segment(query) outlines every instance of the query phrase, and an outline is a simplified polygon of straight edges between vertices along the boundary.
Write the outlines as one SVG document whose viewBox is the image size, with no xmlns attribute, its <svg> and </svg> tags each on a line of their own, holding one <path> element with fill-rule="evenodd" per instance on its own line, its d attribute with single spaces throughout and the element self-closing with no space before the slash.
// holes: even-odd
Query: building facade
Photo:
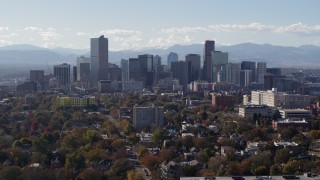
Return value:
<svg viewBox="0 0 320 180">
<path fill-rule="evenodd" d="M 212 51 L 215 51 L 215 41 L 210 40 L 206 40 L 208 41 L 205 41 L 204 49 L 204 53 L 203 60 L 204 58 L 203 71 L 203 79 L 207 81 L 208 82 L 213 82 L 212 79 Z"/>
<path fill-rule="evenodd" d="M 58 88 L 59 86 L 60 88 L 70 84 L 70 74 L 71 76 L 70 69 L 70 65 L 66 63 L 62 63 L 64 64 L 56 65 L 54 67 L 54 76 L 57 80 L 58 84 Z"/>
<path fill-rule="evenodd" d="M 97 87 L 97 84 L 99 80 L 106 80 L 110 79 L 108 77 L 109 72 L 108 69 L 108 39 L 103 36 L 98 37 L 100 38 L 91 38 L 91 71 L 92 87 Z"/>
<path fill-rule="evenodd" d="M 162 126 L 164 125 L 163 118 L 163 107 L 160 107 L 153 105 L 149 107 L 134 107 L 133 110 L 133 124 L 136 129 L 140 129 L 148 127 L 157 126 Z"/>
</svg>

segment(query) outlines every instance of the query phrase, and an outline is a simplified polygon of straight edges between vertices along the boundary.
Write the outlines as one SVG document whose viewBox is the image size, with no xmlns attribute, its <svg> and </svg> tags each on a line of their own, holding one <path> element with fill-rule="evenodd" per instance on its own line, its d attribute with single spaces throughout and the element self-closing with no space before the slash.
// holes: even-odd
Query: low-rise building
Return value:
<svg viewBox="0 0 320 180">
<path fill-rule="evenodd" d="M 267 117 L 271 116 L 272 112 L 271 114 L 271 110 L 268 106 L 262 105 L 245 105 L 247 106 L 243 106 L 239 107 L 239 116 L 244 117 L 253 117 L 254 114 L 259 114 L 263 117 Z"/>
<path fill-rule="evenodd" d="M 227 107 L 233 107 L 235 102 L 235 97 L 231 95 L 223 94 L 213 94 L 212 97 L 212 106 L 217 108 L 219 109 L 223 109 Z"/>
<path fill-rule="evenodd" d="M 60 107 L 87 107 L 93 105 L 97 105 L 97 104 L 96 100 L 94 96 L 74 96 L 70 97 L 65 96 L 61 97 L 57 97 L 57 105 Z"/>
<path fill-rule="evenodd" d="M 282 117 L 282 118 L 286 119 L 299 118 L 303 118 L 307 120 L 309 120 L 313 117 L 312 116 L 311 110 L 299 109 L 280 109 L 279 111 Z"/>
<path fill-rule="evenodd" d="M 281 129 L 285 129 L 289 127 L 293 127 L 301 131 L 308 131 L 310 129 L 309 124 L 309 122 L 308 122 L 303 119 L 284 119 L 286 120 L 282 120 L 274 121 L 273 120 L 272 125 L 275 130 Z"/>
</svg>

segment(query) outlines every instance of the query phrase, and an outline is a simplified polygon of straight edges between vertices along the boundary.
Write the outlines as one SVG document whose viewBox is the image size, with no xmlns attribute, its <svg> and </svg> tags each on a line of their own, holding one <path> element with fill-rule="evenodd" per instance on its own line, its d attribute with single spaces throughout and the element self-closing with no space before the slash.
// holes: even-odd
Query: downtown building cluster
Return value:
<svg viewBox="0 0 320 180">
<path fill-rule="evenodd" d="M 309 93 L 313 95 L 320 92 L 319 84 L 310 83 L 305 85 L 300 83 L 304 81 L 297 80 L 298 73 L 288 76 L 281 75 L 281 68 L 267 68 L 267 63 L 257 59 L 246 59 L 230 62 L 228 52 L 222 52 L 215 49 L 215 41 L 207 40 L 204 44 L 204 52 L 202 57 L 200 54 L 186 54 L 183 58 L 179 58 L 178 54 L 174 52 L 170 52 L 167 56 L 167 63 L 163 64 L 161 55 L 142 54 L 128 59 L 121 59 L 120 65 L 109 63 L 108 39 L 103 36 L 96 38 L 91 38 L 90 45 L 90 57 L 81 56 L 76 59 L 76 67 L 66 63 L 53 66 L 53 72 L 48 75 L 44 75 L 44 70 L 30 70 L 30 77 L 31 82 L 27 82 L 18 87 L 18 90 L 25 91 L 29 89 L 34 90 L 43 90 L 53 88 L 58 88 L 68 90 L 74 89 L 86 92 L 93 92 L 136 91 L 140 91 L 146 89 L 159 92 L 178 91 L 191 91 L 195 92 L 212 91 L 249 90 L 270 90 L 275 87 L 281 92 L 290 92 Z"/>
</svg>

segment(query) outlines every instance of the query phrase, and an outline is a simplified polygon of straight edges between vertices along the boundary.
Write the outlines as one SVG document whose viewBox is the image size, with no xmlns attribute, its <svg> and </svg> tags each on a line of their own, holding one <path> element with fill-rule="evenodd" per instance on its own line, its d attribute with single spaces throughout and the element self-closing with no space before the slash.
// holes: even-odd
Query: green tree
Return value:
<svg viewBox="0 0 320 180">
<path fill-rule="evenodd" d="M 101 136 L 99 134 L 96 130 L 87 130 L 85 134 L 85 138 L 91 143 L 89 144 L 93 144 L 99 141 L 100 139 L 101 141 Z"/>
<path fill-rule="evenodd" d="M 81 168 L 85 166 L 85 158 L 81 152 L 77 151 L 66 155 L 66 162 L 65 167 L 68 168 Z"/>
<path fill-rule="evenodd" d="M 165 130 L 162 128 L 159 127 L 157 128 L 153 131 L 152 137 L 151 137 L 153 142 L 159 145 L 163 142 L 165 134 Z"/>
</svg>

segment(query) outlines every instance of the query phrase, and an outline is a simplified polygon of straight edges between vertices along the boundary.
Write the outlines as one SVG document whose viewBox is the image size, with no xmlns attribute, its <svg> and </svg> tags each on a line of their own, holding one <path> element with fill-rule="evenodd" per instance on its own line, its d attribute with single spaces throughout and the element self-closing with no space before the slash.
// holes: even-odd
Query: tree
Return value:
<svg viewBox="0 0 320 180">
<path fill-rule="evenodd" d="M 277 150 L 275 154 L 274 161 L 274 162 L 279 164 L 283 163 L 287 163 L 288 161 L 291 157 L 290 150 L 287 148 L 284 148 Z"/>
<path fill-rule="evenodd" d="M 159 145 L 163 142 L 165 133 L 165 130 L 163 128 L 157 127 L 153 132 L 152 137 L 151 137 L 153 142 Z"/>
<path fill-rule="evenodd" d="M 280 130 L 281 138 L 285 140 L 290 141 L 291 139 L 292 138 L 300 132 L 294 127 L 287 127 L 289 128 L 284 128 Z"/>
<path fill-rule="evenodd" d="M 95 180 L 102 180 L 103 178 L 103 174 L 100 172 L 92 168 L 87 168 L 82 171 L 80 173 L 78 177 L 81 179 L 86 180 L 86 179 Z"/>
<path fill-rule="evenodd" d="M 19 179 L 19 178 L 22 174 L 21 168 L 17 166 L 10 166 L 5 168 L 4 168 L 0 170 L 0 179 L 5 180 L 15 180 Z"/>
<path fill-rule="evenodd" d="M 280 165 L 281 164 L 276 164 L 278 163 L 274 164 L 270 167 L 270 175 L 280 175 L 282 173 L 282 169 Z"/>
<path fill-rule="evenodd" d="M 127 173 L 127 179 L 130 180 L 143 180 L 143 178 L 142 174 L 137 172 L 134 170 L 129 170 Z"/>
<path fill-rule="evenodd" d="M 93 144 L 97 142 L 101 139 L 101 137 L 97 131 L 95 130 L 87 130 L 85 134 L 85 138 L 91 143 L 89 144 Z"/>
<path fill-rule="evenodd" d="M 249 159 L 251 161 L 251 165 L 252 169 L 255 169 L 261 166 L 267 167 L 267 168 L 271 166 L 272 162 L 271 161 L 271 152 L 267 151 L 265 151 L 256 155 L 252 155 Z"/>
<path fill-rule="evenodd" d="M 158 159 L 157 157 L 151 154 L 147 153 L 145 155 L 140 158 L 141 163 L 148 168 L 151 169 L 155 168 L 155 166 L 159 164 Z"/>
<path fill-rule="evenodd" d="M 128 159 L 122 158 L 118 159 L 116 159 L 113 163 L 113 164 L 109 169 L 107 172 L 107 175 L 110 177 L 112 177 L 120 179 L 125 179 L 127 175 L 127 171 L 132 169 L 133 168 L 131 164 Z"/>
<path fill-rule="evenodd" d="M 269 174 L 269 170 L 264 166 L 260 166 L 256 168 L 255 171 L 255 175 L 268 175 Z"/>
<path fill-rule="evenodd" d="M 81 152 L 77 151 L 66 155 L 66 162 L 65 167 L 68 168 L 77 168 L 77 169 L 81 168 L 85 166 L 85 158 Z"/>
</svg>

